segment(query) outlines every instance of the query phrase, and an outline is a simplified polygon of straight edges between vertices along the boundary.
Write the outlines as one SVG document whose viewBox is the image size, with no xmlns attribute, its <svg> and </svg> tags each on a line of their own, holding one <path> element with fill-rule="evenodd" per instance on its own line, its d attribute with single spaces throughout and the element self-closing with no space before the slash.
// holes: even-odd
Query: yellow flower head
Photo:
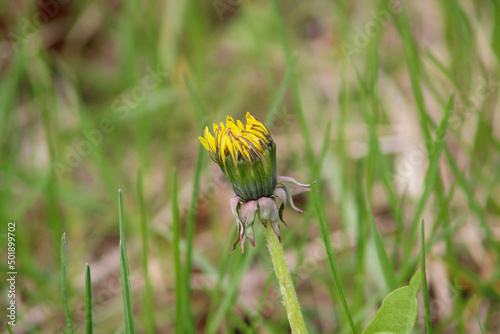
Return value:
<svg viewBox="0 0 500 334">
<path fill-rule="evenodd" d="M 207 126 L 204 131 L 204 138 L 199 137 L 202 144 L 210 153 L 211 158 L 220 166 L 224 174 L 237 194 L 247 200 L 271 195 L 276 185 L 276 174 L 275 145 L 266 126 L 254 118 L 251 114 L 247 112 L 245 125 L 239 120 L 235 121 L 231 116 L 227 116 L 226 126 L 222 122 L 219 126 L 213 123 L 213 136 Z"/>
<path fill-rule="evenodd" d="M 222 161 L 223 165 L 226 165 L 225 157 L 230 156 L 235 166 L 239 160 L 243 159 L 250 168 L 252 158 L 264 156 L 266 149 L 274 143 L 265 125 L 257 120 L 248 112 L 246 116 L 247 124 L 245 125 L 239 120 L 235 121 L 231 116 L 227 116 L 226 126 L 221 121 L 220 126 L 213 122 L 213 129 L 214 135 L 211 134 L 208 125 L 204 131 L 204 138 L 200 137 L 199 138 L 204 147 L 209 151 L 213 160 L 218 163 Z"/>
</svg>

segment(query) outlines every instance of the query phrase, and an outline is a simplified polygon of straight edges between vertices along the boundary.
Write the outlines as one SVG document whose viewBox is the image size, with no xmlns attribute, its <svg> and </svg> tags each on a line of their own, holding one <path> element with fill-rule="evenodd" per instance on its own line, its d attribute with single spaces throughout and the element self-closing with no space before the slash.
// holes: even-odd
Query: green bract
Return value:
<svg viewBox="0 0 500 334">
<path fill-rule="evenodd" d="M 275 144 L 271 143 L 265 151 L 265 156 L 250 160 L 250 169 L 243 160 L 237 161 L 236 167 L 230 156 L 225 156 L 226 164 L 219 164 L 223 173 L 230 184 L 236 195 L 240 196 L 243 200 L 253 200 L 264 196 L 267 197 L 271 196 L 276 186 L 276 151 Z"/>
</svg>

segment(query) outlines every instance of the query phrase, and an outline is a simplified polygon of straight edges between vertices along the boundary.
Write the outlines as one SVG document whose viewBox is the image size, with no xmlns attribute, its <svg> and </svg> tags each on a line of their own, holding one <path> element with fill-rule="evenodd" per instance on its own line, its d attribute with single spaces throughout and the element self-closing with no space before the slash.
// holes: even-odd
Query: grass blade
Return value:
<svg viewBox="0 0 500 334">
<path fill-rule="evenodd" d="M 432 327 L 430 315 L 429 297 L 428 292 L 427 281 L 426 276 L 425 253 L 425 233 L 424 222 L 422 219 L 421 226 L 421 243 L 420 262 L 420 266 L 422 274 L 422 288 L 424 305 L 426 325 L 426 330 L 427 334 L 432 333 Z"/>
<path fill-rule="evenodd" d="M 184 275 L 185 279 L 185 302 L 186 300 L 185 311 L 186 317 L 188 321 L 188 325 L 190 328 L 190 332 L 194 332 L 194 320 L 192 314 L 190 299 L 191 281 L 191 270 L 193 247 L 193 242 L 198 196 L 200 176 L 203 163 L 204 152 L 204 148 L 200 143 L 199 148 L 197 161 L 194 178 L 191 205 L 188 219 L 186 237 L 186 254 L 185 271 Z"/>
<path fill-rule="evenodd" d="M 195 109 L 197 113 L 198 119 L 203 120 L 207 114 L 202 102 L 200 98 L 197 93 L 196 89 L 191 81 L 188 76 L 184 76 L 185 83 L 189 91 L 189 93 L 191 97 L 194 101 Z"/>
<path fill-rule="evenodd" d="M 378 101 L 376 97 L 372 98 L 372 110 L 370 111 L 365 85 L 357 68 L 354 65 L 354 68 L 358 82 L 359 90 L 362 103 L 362 107 L 366 121 L 369 126 L 369 132 L 370 138 L 369 151 L 367 161 L 367 192 L 371 193 L 373 183 L 375 179 L 376 168 L 378 163 L 381 170 L 381 174 L 385 176 L 383 179 L 385 188 L 395 219 L 397 226 L 397 231 L 395 245 L 394 258 L 397 258 L 396 253 L 397 247 L 401 241 L 404 230 L 402 222 L 401 211 L 399 208 L 395 191 L 388 175 L 390 174 L 386 155 L 381 151 L 379 139 L 376 129 L 377 125 L 376 120 Z M 373 94 L 375 97 L 377 91 L 377 77 L 378 63 L 377 48 L 373 48 L 375 50 L 372 62 L 372 68 L 373 76 L 371 85 Z"/>
<path fill-rule="evenodd" d="M 295 75 L 291 75 L 291 82 L 292 94 L 294 101 L 296 114 L 298 119 L 304 141 L 305 149 L 306 161 L 314 161 L 313 144 L 312 146 L 311 136 L 307 124 L 303 109 L 298 82 Z M 273 0 L 273 7 L 280 36 L 285 55 L 289 68 L 291 68 L 295 58 L 292 55 L 287 37 L 286 27 L 284 21 L 278 0 Z"/>
<path fill-rule="evenodd" d="M 216 333 L 219 326 L 235 301 L 237 295 L 240 282 L 248 268 L 257 254 L 257 250 L 253 249 L 245 252 L 244 256 L 238 252 L 233 252 L 235 262 L 234 269 L 232 272 L 230 284 L 225 289 L 225 294 L 215 315 L 211 317 L 206 327 L 207 328 L 206 333 L 212 334 Z M 262 237 L 262 229 L 259 229 L 258 236 Z"/>
<path fill-rule="evenodd" d="M 294 56 L 288 66 L 288 69 L 281 83 L 277 93 L 275 96 L 271 109 L 267 116 L 265 122 L 265 124 L 269 129 L 273 123 L 276 114 L 279 106 L 284 96 L 287 87 L 292 77 L 293 73 L 298 57 L 299 56 Z"/>
<path fill-rule="evenodd" d="M 420 82 L 420 74 L 421 64 L 418 55 L 417 47 L 414 42 L 411 35 L 406 9 L 403 5 L 401 16 L 401 33 L 405 49 L 405 54 L 409 72 L 412 89 L 419 114 L 419 118 L 420 128 L 423 134 L 426 144 L 427 154 L 430 160 L 430 164 L 437 163 L 439 156 L 433 152 L 434 147 L 428 122 L 432 120 L 426 110 L 423 92 Z M 447 209 L 445 205 L 445 196 L 442 182 L 437 172 L 439 166 L 436 166 L 436 171 L 429 181 L 432 185 L 437 195 L 438 202 L 441 207 L 440 215 L 448 215 Z M 409 256 L 418 228 L 419 216 L 415 215 L 415 219 L 412 223 L 410 240 L 406 245 L 405 251 L 405 256 Z M 447 253 L 454 253 L 451 240 L 447 238 L 446 243 Z M 452 103 L 454 96 L 451 96 L 449 103 Z M 445 113 L 452 107 L 449 104 Z M 430 189 L 425 188 L 424 192 L 430 192 Z M 447 120 L 447 114 L 442 118 Z M 447 217 L 442 220 L 447 223 Z M 436 134 L 439 138 L 440 133 Z M 444 125 L 447 126 L 447 121 Z"/>
<path fill-rule="evenodd" d="M 88 334 L 92 334 L 93 332 L 92 308 L 92 304 L 91 281 L 91 273 L 89 264 L 87 262 L 86 266 L 85 285 L 85 311 L 86 333 Z"/>
<path fill-rule="evenodd" d="M 448 162 L 453 172 L 456 179 L 458 185 L 466 195 L 469 208 L 475 213 L 478 219 L 479 224 L 483 228 L 485 232 L 484 234 L 487 241 L 491 246 L 496 253 L 500 255 L 500 245 L 493 236 L 494 234 L 486 220 L 484 212 L 479 204 L 474 197 L 474 192 L 473 190 L 464 176 L 462 171 L 460 171 L 455 160 L 450 151 L 446 146 L 444 152 Z"/>
<path fill-rule="evenodd" d="M 66 233 L 63 233 L 61 240 L 61 268 L 62 266 L 61 275 L 62 301 L 64 309 L 67 329 L 68 333 L 73 333 L 73 328 L 70 314 L 68 305 L 67 288 L 66 265 Z"/>
<path fill-rule="evenodd" d="M 126 334 L 135 333 L 135 328 L 133 318 L 132 305 L 131 301 L 130 280 L 129 268 L 128 264 L 126 246 L 126 240 L 124 227 L 123 212 L 123 197 L 121 189 L 119 191 L 119 220 L 120 242 L 120 263 L 121 273 L 122 289 L 123 299 L 124 321 L 124 330 Z"/>
<path fill-rule="evenodd" d="M 484 333 L 481 323 L 478 310 L 477 305 L 476 294 L 474 294 L 474 304 L 476 312 L 477 319 L 479 327 L 480 330 L 482 334 L 484 334 Z"/>
<path fill-rule="evenodd" d="M 335 283 L 342 305 L 347 318 L 351 327 L 352 332 L 356 334 L 357 331 L 348 308 L 345 298 L 341 282 L 337 272 L 336 266 L 331 245 L 331 242 L 325 216 L 323 210 L 319 201 L 318 195 L 315 190 L 313 186 L 311 191 L 315 205 L 323 239 L 329 262 L 330 267 Z"/>
<path fill-rule="evenodd" d="M 146 286 L 145 297 L 145 305 L 147 316 L 147 321 L 146 325 L 148 334 L 153 334 L 155 331 L 155 325 L 153 308 L 152 297 L 152 291 L 150 279 L 149 275 L 148 256 L 148 230 L 146 218 L 146 212 L 142 188 L 142 174 L 140 170 L 138 174 L 137 185 L 137 195 L 139 203 L 141 223 L 142 249 L 144 270 L 145 282 Z"/>
<path fill-rule="evenodd" d="M 372 213 L 370 204 L 367 192 L 365 187 L 365 202 L 367 214 L 369 218 L 373 238 L 377 254 L 382 271 L 388 288 L 391 291 L 397 288 L 397 284 L 395 272 L 392 264 L 389 258 L 383 243 L 383 241 L 376 226 Z"/>
<path fill-rule="evenodd" d="M 180 242 L 179 219 L 178 199 L 177 188 L 177 171 L 174 169 L 172 177 L 172 203 L 173 235 L 173 250 L 175 273 L 175 285 L 176 307 L 176 333 L 183 333 L 184 329 L 184 325 L 183 321 L 184 317 L 183 296 L 183 290 L 182 269 L 180 259 Z"/>
<path fill-rule="evenodd" d="M 321 176 L 321 169 L 323 165 L 330 142 L 330 138 L 332 121 L 331 118 L 328 122 L 325 130 L 323 139 L 319 156 L 317 161 L 314 165 L 314 169 L 313 171 L 314 175 L 313 179 L 315 180 L 319 180 Z"/>
<path fill-rule="evenodd" d="M 436 140 L 429 150 L 431 154 L 429 157 L 429 166 L 424 181 L 424 191 L 419 201 L 412 225 L 410 233 L 410 242 L 406 243 L 405 254 L 409 254 L 411 251 L 412 245 L 411 241 L 415 239 L 418 229 L 418 222 L 421 216 L 431 192 L 434 188 L 435 182 L 438 181 L 439 162 L 439 158 L 441 151 L 445 145 L 444 144 L 444 138 L 446 133 L 448 122 L 448 118 L 453 105 L 454 95 L 452 94 L 445 109 L 444 115 L 441 120 L 440 125 L 436 133 Z M 402 270 L 405 274 L 411 269 L 406 266 L 406 270 Z"/>
<path fill-rule="evenodd" d="M 231 255 L 230 251 L 232 247 L 232 242 L 228 242 L 227 246 L 223 256 L 219 262 L 219 267 L 217 273 L 217 280 L 216 285 L 211 294 L 211 301 L 207 319 L 207 324 L 206 328 L 209 329 L 213 321 L 215 312 L 218 305 L 222 305 L 222 302 L 219 301 L 222 296 L 223 298 L 222 288 L 224 281 L 225 274 L 230 264 Z M 235 225 L 231 234 L 233 239 L 236 235 L 237 231 L 237 227 Z"/>
<path fill-rule="evenodd" d="M 401 27 L 402 37 L 405 48 L 405 54 L 409 72 L 412 89 L 419 114 L 420 127 L 424 135 L 424 137 L 427 142 L 431 142 L 431 136 L 427 124 L 427 120 L 429 116 L 426 111 L 426 109 L 422 89 L 419 81 L 420 69 L 420 64 L 416 48 L 411 35 L 408 20 L 406 9 L 404 6 L 401 15 Z"/>
</svg>

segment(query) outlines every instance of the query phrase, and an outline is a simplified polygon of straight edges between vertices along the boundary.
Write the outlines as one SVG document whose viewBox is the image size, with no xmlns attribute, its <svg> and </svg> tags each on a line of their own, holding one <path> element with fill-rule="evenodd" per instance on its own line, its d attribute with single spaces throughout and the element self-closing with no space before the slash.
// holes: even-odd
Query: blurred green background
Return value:
<svg viewBox="0 0 500 334">
<path fill-rule="evenodd" d="M 247 111 L 268 124 L 277 146 L 278 172 L 306 183 L 316 179 L 346 297 L 357 328 L 361 331 L 375 314 L 384 296 L 395 287 L 405 285 L 419 266 L 420 220 L 425 220 L 427 248 L 427 275 L 433 333 L 480 333 L 477 314 L 486 333 L 500 333 L 500 168 L 500 114 L 499 109 L 500 5 L 499 1 L 253 1 L 249 0 L 105 1 L 42 0 L 38 1 L 3 1 L 0 5 L 0 137 L 0 183 L 1 259 L 6 259 L 7 222 L 16 221 L 18 318 L 14 333 L 55 333 L 65 326 L 60 283 L 60 237 L 67 233 L 69 307 L 76 332 L 84 332 L 84 263 L 91 264 L 95 333 L 122 332 L 123 326 L 120 272 L 117 189 L 123 190 L 133 309 L 137 332 L 173 333 L 176 321 L 172 217 L 172 172 L 177 170 L 181 241 L 181 263 L 186 262 L 186 245 L 193 245 L 190 295 L 184 297 L 192 311 L 193 331 L 212 333 L 282 333 L 290 332 L 262 232 L 257 235 L 257 248 L 229 254 L 236 226 L 228 204 L 233 192 L 217 167 L 201 149 L 198 138 L 205 124 L 224 121 L 227 114 L 242 120 Z M 290 230 L 282 230 L 284 247 L 310 333 L 351 333 L 330 272 L 314 206 L 308 193 L 296 200 L 309 214 L 284 213 Z M 138 172 L 141 170 L 147 237 L 148 278 L 152 289 L 152 312 L 148 307 L 139 199 L 137 195 Z M 391 261 L 389 268 L 378 259 L 374 239 L 377 230 Z M 424 332 L 425 320 L 421 292 L 415 334 Z M 445 133 L 437 131 L 453 93 Z M 197 190 L 193 225 L 188 225 L 193 189 Z M 7 305 L 6 284 L 2 277 L 0 307 Z M 2 276 L 7 272 L 6 260 L 1 262 Z M 200 151 L 201 174 L 195 170 Z M 367 194 L 371 208 L 364 205 Z M 195 227 L 192 239 L 188 227 Z"/>
</svg>

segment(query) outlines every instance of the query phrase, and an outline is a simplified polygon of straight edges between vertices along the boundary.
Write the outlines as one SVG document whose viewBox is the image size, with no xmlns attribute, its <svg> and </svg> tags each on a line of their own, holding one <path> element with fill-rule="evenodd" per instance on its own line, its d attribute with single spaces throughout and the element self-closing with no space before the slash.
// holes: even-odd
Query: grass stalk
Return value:
<svg viewBox="0 0 500 334">
<path fill-rule="evenodd" d="M 147 316 L 147 320 L 146 324 L 148 333 L 153 334 L 155 331 L 155 325 L 153 308 L 152 297 L 152 289 L 149 275 L 148 256 L 148 230 L 146 218 L 146 212 L 143 195 L 142 184 L 142 174 L 140 170 L 138 174 L 137 185 L 137 195 L 139 203 L 140 211 L 141 226 L 142 248 L 143 261 L 145 281 L 146 285 L 145 294 L 145 305 Z"/>
<path fill-rule="evenodd" d="M 183 313 L 184 307 L 183 303 L 184 301 L 183 295 L 184 285 L 182 279 L 182 269 L 180 259 L 180 242 L 179 219 L 177 185 L 177 173 L 174 169 L 172 177 L 172 203 L 173 235 L 173 250 L 175 273 L 176 309 L 176 325 L 175 323 L 176 333 L 183 333 L 184 329 L 184 317 Z"/>
<path fill-rule="evenodd" d="M 133 319 L 132 305 L 131 298 L 130 279 L 130 275 L 127 257 L 126 242 L 125 232 L 124 228 L 123 211 L 123 195 L 121 189 L 119 191 L 119 220 L 120 242 L 120 265 L 121 273 L 122 289 L 123 299 L 124 321 L 124 330 L 125 334 L 135 333 L 135 327 Z"/>
<path fill-rule="evenodd" d="M 216 333 L 219 326 L 224 320 L 224 317 L 229 313 L 230 309 L 236 300 L 239 286 L 244 274 L 246 273 L 250 265 L 258 253 L 257 250 L 249 249 L 244 255 L 238 252 L 233 252 L 233 267 L 230 274 L 231 280 L 223 289 L 225 291 L 223 296 L 217 305 L 220 305 L 214 315 L 210 317 L 206 327 L 206 334 L 212 334 Z M 258 231 L 255 239 L 258 239 L 261 235 Z M 228 246 L 227 253 L 229 255 L 229 247 L 232 243 L 231 241 Z M 222 273 L 218 278 L 223 279 Z M 225 262 L 227 258 L 222 261 Z M 217 283 L 221 285 L 221 282 Z"/>
<path fill-rule="evenodd" d="M 191 286 L 190 282 L 193 247 L 193 243 L 196 213 L 197 209 L 198 196 L 199 184 L 205 148 L 201 145 L 199 145 L 198 157 L 195 171 L 192 195 L 191 204 L 188 220 L 186 236 L 186 260 L 184 269 L 185 285 L 184 284 L 186 301 L 185 310 L 185 315 L 189 323 L 190 331 L 194 333 L 194 322 L 191 307 L 191 301 L 190 294 Z"/>
<path fill-rule="evenodd" d="M 321 205 L 319 199 L 318 195 L 313 186 L 311 191 L 315 205 L 321 230 L 321 232 L 325 247 L 330 267 L 335 283 L 342 305 L 352 331 L 354 334 L 358 333 L 355 326 L 346 301 L 342 286 L 337 270 L 333 254 L 330 237 L 327 225 L 325 216 Z"/>
<path fill-rule="evenodd" d="M 477 305 L 476 294 L 474 294 L 474 305 L 476 313 L 478 325 L 480 330 L 481 334 L 485 334 L 484 333 L 481 323 L 479 315 L 479 313 Z"/>
<path fill-rule="evenodd" d="M 420 265 L 422 273 L 422 287 L 424 306 L 426 325 L 426 333 L 432 333 L 432 326 L 431 322 L 430 313 L 429 299 L 427 281 L 426 277 L 425 250 L 425 231 L 424 222 L 422 219 L 421 226 L 421 246 L 420 261 Z"/>
<path fill-rule="evenodd" d="M 66 233 L 63 233 L 61 240 L 61 268 L 62 266 L 61 275 L 62 302 L 65 314 L 67 333 L 72 334 L 73 332 L 73 328 L 70 314 L 68 305 L 67 288 L 66 265 Z"/>
<path fill-rule="evenodd" d="M 395 272 L 393 264 L 390 260 L 384 245 L 383 240 L 377 228 L 372 212 L 370 203 L 367 192 L 366 187 L 365 188 L 365 202 L 367 214 L 370 222 L 370 226 L 375 247 L 380 266 L 382 270 L 386 284 L 389 290 L 392 291 L 397 288 L 397 281 Z"/>
<path fill-rule="evenodd" d="M 90 266 L 87 262 L 86 266 L 85 285 L 85 316 L 86 330 L 86 334 L 92 334 L 93 332 L 92 306 L 91 280 L 91 275 Z"/>
</svg>

